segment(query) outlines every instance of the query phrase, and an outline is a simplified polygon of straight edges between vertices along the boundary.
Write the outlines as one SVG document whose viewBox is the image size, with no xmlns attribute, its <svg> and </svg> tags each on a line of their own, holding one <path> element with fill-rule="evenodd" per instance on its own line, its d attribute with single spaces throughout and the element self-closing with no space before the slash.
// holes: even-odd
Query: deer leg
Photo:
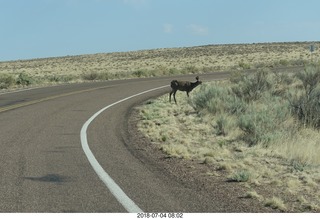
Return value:
<svg viewBox="0 0 320 219">
<path fill-rule="evenodd" d="M 173 92 L 173 90 L 172 90 L 169 95 L 169 102 L 171 102 L 171 96 Z"/>
<path fill-rule="evenodd" d="M 176 98 L 175 94 L 176 95 L 177 90 L 175 90 L 173 94 L 175 103 L 177 104 Z"/>
<path fill-rule="evenodd" d="M 187 95 L 189 99 L 189 92 L 187 92 Z"/>
</svg>

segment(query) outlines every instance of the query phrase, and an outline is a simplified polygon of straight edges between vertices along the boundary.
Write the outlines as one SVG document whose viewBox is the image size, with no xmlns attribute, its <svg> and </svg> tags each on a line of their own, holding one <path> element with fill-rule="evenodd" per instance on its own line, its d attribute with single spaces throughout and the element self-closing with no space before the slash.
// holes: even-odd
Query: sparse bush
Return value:
<svg viewBox="0 0 320 219">
<path fill-rule="evenodd" d="M 236 96 L 237 95 L 230 94 L 224 98 L 226 101 L 224 102 L 226 111 L 231 114 L 240 115 L 238 114 L 244 113 L 247 109 L 248 106 L 247 106 L 246 102 Z"/>
<path fill-rule="evenodd" d="M 50 82 L 60 82 L 61 80 L 61 78 L 60 77 L 56 75 L 51 75 L 53 76 L 49 76 L 48 79 Z"/>
<path fill-rule="evenodd" d="M 176 75 L 180 74 L 180 71 L 178 69 L 174 68 L 170 68 L 169 71 L 169 75 Z"/>
<path fill-rule="evenodd" d="M 110 78 L 110 74 L 107 72 L 102 72 L 104 73 L 100 73 L 98 76 L 98 80 L 109 80 Z"/>
<path fill-rule="evenodd" d="M 220 115 L 217 120 L 216 123 L 215 130 L 216 128 L 216 134 L 219 135 L 225 135 L 223 136 L 227 135 L 228 132 L 227 131 L 228 121 L 226 117 L 222 115 Z"/>
<path fill-rule="evenodd" d="M 33 82 L 33 81 L 32 77 L 24 73 L 20 73 L 16 81 L 16 84 L 21 85 L 25 85 L 27 86 L 32 84 Z"/>
<path fill-rule="evenodd" d="M 242 61 L 240 62 L 239 63 L 239 67 L 245 70 L 247 70 L 251 68 L 249 63 L 246 63 Z"/>
<path fill-rule="evenodd" d="M 312 64 L 305 67 L 304 71 L 302 71 L 297 74 L 296 75 L 297 78 L 300 79 L 303 84 L 306 93 L 306 97 L 309 98 L 309 96 L 314 89 L 316 88 L 320 81 L 320 65 Z"/>
<path fill-rule="evenodd" d="M 290 108 L 293 115 L 296 118 L 305 126 L 308 126 L 319 129 L 320 127 L 320 101 L 319 103 L 320 97 L 320 87 L 316 88 L 318 89 L 314 89 L 306 96 L 307 95 L 302 95 L 297 92 L 293 94 L 289 92 L 288 99 L 290 103 Z"/>
<path fill-rule="evenodd" d="M 285 211 L 286 209 L 286 207 L 284 203 L 280 198 L 274 197 L 270 199 L 268 199 L 266 200 L 265 205 L 265 206 L 270 207 L 274 209 L 278 209 L 282 211 Z"/>
<path fill-rule="evenodd" d="M 279 101 L 279 100 L 269 96 L 264 98 L 266 103 L 260 106 L 252 105 L 250 107 L 247 111 L 238 118 L 238 126 L 243 132 L 242 139 L 250 145 L 248 146 L 253 146 L 259 143 L 261 143 L 266 146 L 268 146 L 270 142 L 275 140 L 279 138 L 286 129 L 281 125 L 288 119 L 289 113 L 288 106 L 286 102 Z"/>
<path fill-rule="evenodd" d="M 290 103 L 291 113 L 305 126 L 310 126 L 314 128 L 320 128 L 320 69 L 320 65 L 316 65 L 306 66 L 305 70 L 297 74 L 296 77 L 302 82 L 304 90 L 304 94 L 296 91 L 295 93 L 291 92 L 288 93 L 288 99 Z"/>
<path fill-rule="evenodd" d="M 200 70 L 195 66 L 191 65 L 189 66 L 188 66 L 184 68 L 181 70 L 183 74 L 190 74 L 190 73 L 194 74 L 199 72 Z"/>
<path fill-rule="evenodd" d="M 99 74 L 95 72 L 89 72 L 91 73 L 87 73 L 82 75 L 82 79 L 86 80 L 91 81 L 97 80 L 99 76 Z"/>
<path fill-rule="evenodd" d="M 289 65 L 289 61 L 287 60 L 281 59 L 279 62 L 280 65 L 283 66 L 288 66 Z"/>
<path fill-rule="evenodd" d="M 137 70 L 135 71 L 131 74 L 135 77 L 139 77 L 138 78 L 147 76 L 148 75 L 147 70 Z"/>
<path fill-rule="evenodd" d="M 1 74 L 0 77 L 0 89 L 7 89 L 11 86 L 14 85 L 15 81 L 14 77 L 11 75 L 5 74 Z"/>
<path fill-rule="evenodd" d="M 76 76 L 68 75 L 53 75 L 48 77 L 48 81 L 53 82 L 59 83 L 62 82 L 68 82 L 72 81 L 75 77 Z"/>
<path fill-rule="evenodd" d="M 273 82 L 267 69 L 262 69 L 255 73 L 251 74 L 241 75 L 237 84 L 232 87 L 232 90 L 234 94 L 240 98 L 241 98 L 248 102 L 251 101 L 259 99 L 261 97 L 262 93 L 271 89 L 273 85 Z"/>
<path fill-rule="evenodd" d="M 231 182 L 247 182 L 249 180 L 250 176 L 250 172 L 247 170 L 239 170 L 237 171 L 228 178 L 228 181 Z"/>
<path fill-rule="evenodd" d="M 235 84 L 239 83 L 242 79 L 243 81 L 244 74 L 243 72 L 237 71 L 238 72 L 233 72 L 231 75 L 229 80 L 231 80 L 229 81 Z"/>
<path fill-rule="evenodd" d="M 206 110 L 211 113 L 214 114 L 223 110 L 223 102 L 225 101 L 222 99 L 228 95 L 228 89 L 224 87 L 218 86 L 212 86 L 204 84 L 200 87 L 199 92 L 195 93 L 195 94 L 191 102 L 191 103 L 195 110 L 199 111 L 204 110 Z"/>
</svg>

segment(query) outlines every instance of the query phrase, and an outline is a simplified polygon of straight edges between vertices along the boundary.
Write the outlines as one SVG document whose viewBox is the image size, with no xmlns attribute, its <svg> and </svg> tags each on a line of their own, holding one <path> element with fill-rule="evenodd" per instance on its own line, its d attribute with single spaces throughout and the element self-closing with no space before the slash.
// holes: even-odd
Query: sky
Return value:
<svg viewBox="0 0 320 219">
<path fill-rule="evenodd" d="M 250 43 L 312 41 L 320 41 L 320 0 L 314 0 L 0 0 L 0 61 L 40 58 L 74 55 L 132 51 L 149 49 L 187 47 L 214 44 L 227 44 Z"/>
</svg>

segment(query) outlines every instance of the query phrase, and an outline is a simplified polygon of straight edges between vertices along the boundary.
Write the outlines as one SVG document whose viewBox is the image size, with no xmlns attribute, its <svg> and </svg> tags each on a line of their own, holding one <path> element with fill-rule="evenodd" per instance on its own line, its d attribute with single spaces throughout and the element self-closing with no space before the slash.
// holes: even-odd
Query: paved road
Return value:
<svg viewBox="0 0 320 219">
<path fill-rule="evenodd" d="M 0 94 L 0 201 L 0 212 L 127 212 L 128 210 L 119 202 L 94 170 L 87 156 L 84 152 L 80 136 L 80 132 L 86 121 L 101 109 L 122 99 L 144 91 L 169 84 L 173 77 L 112 81 L 57 86 L 46 88 L 40 88 L 4 94 Z M 171 182 L 165 177 L 149 168 L 132 154 L 123 141 L 121 133 L 126 122 L 126 115 L 132 106 L 146 99 L 169 92 L 169 86 L 127 100 L 111 107 L 100 114 L 91 122 L 86 131 L 87 142 L 93 155 L 105 171 L 140 210 L 148 212 L 167 212 L 171 211 L 196 212 L 207 212 L 216 211 L 217 205 L 209 204 L 207 199 L 203 199 L 194 191 L 181 185 L 177 182 Z M 204 81 L 227 77 L 226 73 L 201 75 L 200 79 Z M 194 80 L 194 76 L 180 76 L 181 79 Z"/>
</svg>

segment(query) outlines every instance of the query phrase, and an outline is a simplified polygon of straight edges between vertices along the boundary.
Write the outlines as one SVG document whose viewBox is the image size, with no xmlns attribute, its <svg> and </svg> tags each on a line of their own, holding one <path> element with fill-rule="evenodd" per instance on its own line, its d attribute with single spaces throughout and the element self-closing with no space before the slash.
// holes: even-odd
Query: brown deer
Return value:
<svg viewBox="0 0 320 219">
<path fill-rule="evenodd" d="M 175 95 L 178 90 L 182 91 L 186 91 L 188 97 L 189 97 L 189 93 L 196 87 L 201 84 L 202 84 L 202 81 L 199 81 L 199 76 L 196 77 L 196 82 L 184 81 L 172 80 L 171 83 L 171 87 L 172 89 L 170 93 L 169 100 L 171 103 L 171 96 L 173 93 L 174 100 L 177 105 L 177 103 Z"/>
</svg>

